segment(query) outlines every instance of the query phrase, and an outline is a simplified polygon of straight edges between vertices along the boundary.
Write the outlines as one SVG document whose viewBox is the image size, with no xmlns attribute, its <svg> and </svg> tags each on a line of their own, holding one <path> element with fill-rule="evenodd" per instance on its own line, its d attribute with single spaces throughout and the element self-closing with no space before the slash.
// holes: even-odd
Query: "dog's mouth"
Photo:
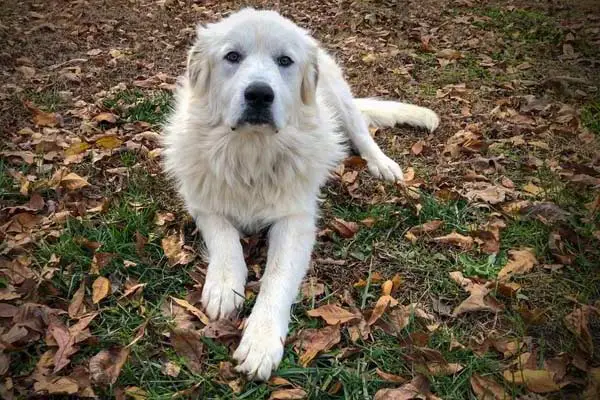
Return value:
<svg viewBox="0 0 600 400">
<path fill-rule="evenodd" d="M 276 131 L 277 129 L 270 109 L 263 109 L 247 108 L 243 113 L 241 117 L 237 122 L 235 127 L 233 127 L 233 130 L 244 127 L 257 127 L 255 128 L 269 127 Z"/>
</svg>

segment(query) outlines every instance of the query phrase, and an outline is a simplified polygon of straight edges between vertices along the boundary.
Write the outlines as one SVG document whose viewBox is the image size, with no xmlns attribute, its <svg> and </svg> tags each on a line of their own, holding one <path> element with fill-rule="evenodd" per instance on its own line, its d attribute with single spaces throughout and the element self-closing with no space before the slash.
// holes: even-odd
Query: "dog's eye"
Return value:
<svg viewBox="0 0 600 400">
<path fill-rule="evenodd" d="M 225 55 L 225 59 L 230 62 L 233 63 L 239 63 L 241 59 L 241 54 L 237 52 L 233 51 L 231 51 Z"/>
<path fill-rule="evenodd" d="M 277 59 L 278 64 L 283 67 L 287 67 L 293 64 L 293 60 L 290 57 L 286 56 L 282 56 Z"/>
</svg>

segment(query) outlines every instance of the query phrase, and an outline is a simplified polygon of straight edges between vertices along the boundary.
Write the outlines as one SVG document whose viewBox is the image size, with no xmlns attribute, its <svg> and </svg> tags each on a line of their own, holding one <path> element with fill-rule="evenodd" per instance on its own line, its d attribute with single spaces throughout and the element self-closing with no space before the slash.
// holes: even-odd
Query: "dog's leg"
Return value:
<svg viewBox="0 0 600 400">
<path fill-rule="evenodd" d="M 209 264 L 205 282 L 202 293 L 202 303 L 209 318 L 216 319 L 229 316 L 243 305 L 244 299 L 244 292 L 247 275 L 247 269 L 244 258 L 238 230 L 225 218 L 217 215 L 201 214 L 196 220 L 207 247 L 209 258 Z"/>
<path fill-rule="evenodd" d="M 311 253 L 315 239 L 315 217 L 311 215 L 297 215 L 284 218 L 276 222 L 272 227 L 269 233 L 269 244 L 268 259 L 265 273 L 261 281 L 260 291 L 252 312 L 247 321 L 243 336 L 240 344 L 233 356 L 239 363 L 236 369 L 254 379 L 263 380 L 269 379 L 271 373 L 278 365 L 283 355 L 284 343 L 287 333 L 291 307 L 310 262 Z"/>
</svg>

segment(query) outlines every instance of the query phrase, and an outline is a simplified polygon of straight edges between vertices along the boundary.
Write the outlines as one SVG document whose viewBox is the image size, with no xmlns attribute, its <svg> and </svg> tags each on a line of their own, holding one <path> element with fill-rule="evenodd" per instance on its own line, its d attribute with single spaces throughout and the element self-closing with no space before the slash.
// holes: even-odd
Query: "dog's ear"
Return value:
<svg viewBox="0 0 600 400">
<path fill-rule="evenodd" d="M 316 50 L 312 55 L 309 61 L 304 70 L 303 77 L 301 85 L 301 94 L 302 102 L 306 105 L 311 105 L 315 104 L 316 100 L 316 92 L 319 75 L 317 56 Z"/>
<path fill-rule="evenodd" d="M 207 54 L 207 46 L 208 40 L 207 29 L 199 25 L 196 30 L 197 34 L 196 41 L 188 53 L 186 74 L 191 85 L 197 94 L 203 95 L 208 91 L 210 74 L 210 65 Z"/>
</svg>

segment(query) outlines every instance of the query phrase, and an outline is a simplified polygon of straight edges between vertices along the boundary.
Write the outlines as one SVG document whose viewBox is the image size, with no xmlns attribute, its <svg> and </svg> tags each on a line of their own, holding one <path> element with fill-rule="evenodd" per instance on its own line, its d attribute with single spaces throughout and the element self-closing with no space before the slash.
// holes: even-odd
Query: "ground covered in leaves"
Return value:
<svg viewBox="0 0 600 400">
<path fill-rule="evenodd" d="M 209 323 L 198 302 L 206 269 L 196 229 L 160 172 L 159 126 L 169 107 L 175 77 L 182 72 L 195 22 L 216 20 L 243 5 L 238 1 L 112 0 L 103 1 L 4 1 L 0 10 L 0 202 L 0 397 L 8 399 L 69 395 L 100 398 L 391 399 L 600 399 L 600 91 L 600 21 L 596 1 L 299 1 L 270 5 L 309 29 L 342 63 L 357 95 L 402 99 L 431 107 L 442 116 L 442 125 L 433 135 L 401 127 L 371 132 L 379 143 L 405 168 L 406 185 L 394 185 L 371 180 L 360 157 L 348 158 L 324 190 L 323 218 L 310 272 L 294 307 L 290 335 L 281 367 L 269 383 L 248 382 L 233 372 L 230 356 L 240 337 L 239 327 L 254 300 L 266 256 L 262 237 L 243 239 L 250 274 L 246 306 L 238 321 Z"/>
</svg>

